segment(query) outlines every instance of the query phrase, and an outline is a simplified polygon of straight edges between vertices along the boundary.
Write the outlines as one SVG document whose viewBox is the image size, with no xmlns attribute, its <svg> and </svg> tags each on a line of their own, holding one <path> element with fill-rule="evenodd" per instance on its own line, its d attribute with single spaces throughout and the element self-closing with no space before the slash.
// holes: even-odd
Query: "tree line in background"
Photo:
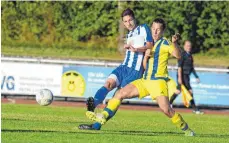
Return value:
<svg viewBox="0 0 229 143">
<path fill-rule="evenodd" d="M 140 1 L 122 2 L 118 1 L 100 2 L 72 1 L 46 1 L 36 1 L 28 2 L 16 1 L 12 2 L 8 1 L 3 1 L 1 7 L 1 14 L 2 30 L 1 34 L 2 38 L 2 45 L 20 46 L 21 45 L 33 46 L 37 49 L 37 46 L 61 48 L 66 46 L 69 48 L 83 48 L 88 47 L 101 49 L 108 48 L 117 48 L 120 32 L 120 25 L 119 24 L 121 12 L 126 8 L 131 8 L 134 10 L 138 23 L 141 24 L 145 23 L 150 26 L 153 19 L 159 17 L 164 19 L 167 23 L 167 29 L 165 35 L 168 37 L 178 32 L 182 35 L 182 40 L 188 39 L 192 41 L 194 46 L 194 52 L 211 53 L 218 55 L 229 55 L 229 2 L 226 1 L 222 2 L 186 1 Z"/>
</svg>

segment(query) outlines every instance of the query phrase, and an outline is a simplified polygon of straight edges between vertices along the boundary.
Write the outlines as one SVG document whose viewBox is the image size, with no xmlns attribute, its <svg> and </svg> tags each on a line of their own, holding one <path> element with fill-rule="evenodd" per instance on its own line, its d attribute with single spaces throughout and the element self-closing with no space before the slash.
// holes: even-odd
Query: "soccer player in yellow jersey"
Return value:
<svg viewBox="0 0 229 143">
<path fill-rule="evenodd" d="M 88 118 L 101 124 L 103 124 L 113 116 L 117 110 L 123 99 L 132 98 L 137 97 L 142 98 L 149 95 L 154 99 L 155 99 L 165 115 L 171 119 L 172 123 L 185 132 L 185 136 L 194 136 L 194 133 L 189 127 L 180 114 L 176 113 L 170 106 L 168 96 L 168 86 L 167 88 L 168 72 L 167 67 L 168 63 L 168 59 L 170 54 L 179 59 L 180 57 L 180 52 L 177 46 L 177 37 L 175 36 L 172 37 L 172 43 L 162 36 L 164 32 L 166 27 L 165 20 L 158 18 L 153 21 L 151 28 L 152 36 L 155 44 L 153 48 L 149 50 L 149 49 L 145 52 L 144 63 L 146 67 L 145 72 L 142 78 L 134 81 L 127 85 L 123 88 L 109 101 L 107 106 L 101 114 L 88 111 L 86 115 Z"/>
</svg>

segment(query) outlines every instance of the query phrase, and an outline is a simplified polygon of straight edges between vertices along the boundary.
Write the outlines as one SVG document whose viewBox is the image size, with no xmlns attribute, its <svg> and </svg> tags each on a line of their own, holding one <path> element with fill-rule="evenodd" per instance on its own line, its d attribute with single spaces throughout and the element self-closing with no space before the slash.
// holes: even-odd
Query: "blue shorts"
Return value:
<svg viewBox="0 0 229 143">
<path fill-rule="evenodd" d="M 121 88 L 125 86 L 133 81 L 139 79 L 140 77 L 141 79 L 143 75 L 143 71 L 138 71 L 134 69 L 128 67 L 124 65 L 120 65 L 120 66 L 113 70 L 111 74 L 110 74 L 108 78 L 111 78 L 115 80 L 116 82 L 116 87 Z"/>
</svg>

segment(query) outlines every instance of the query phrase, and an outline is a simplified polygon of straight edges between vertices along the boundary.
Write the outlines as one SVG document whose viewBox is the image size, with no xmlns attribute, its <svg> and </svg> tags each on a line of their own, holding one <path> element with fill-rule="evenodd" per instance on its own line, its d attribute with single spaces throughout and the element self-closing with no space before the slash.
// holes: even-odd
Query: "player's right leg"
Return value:
<svg viewBox="0 0 229 143">
<path fill-rule="evenodd" d="M 92 124 L 81 124 L 77 127 L 79 127 L 79 129 L 84 130 L 100 130 L 100 129 L 102 126 L 102 124 L 98 122 L 96 122 Z M 96 121 L 95 118 L 97 116 L 97 114 L 93 112 L 87 112 L 86 116 L 90 116 L 87 118 L 93 118 L 94 116 L 94 119 L 92 119 L 90 120 Z M 118 93 L 120 89 L 118 88 L 115 92 L 113 96 L 114 97 L 117 93 L 118 95 Z M 112 115 L 114 116 L 116 112 Z"/>
<path fill-rule="evenodd" d="M 94 110 L 98 105 L 102 103 L 106 96 L 109 92 L 110 91 L 119 86 L 121 81 L 122 81 L 122 78 L 123 66 L 120 66 L 118 67 L 114 70 L 112 72 L 107 79 L 105 85 L 98 90 L 95 95 L 93 99 L 93 97 L 89 97 L 87 100 L 87 103 L 86 103 L 88 111 L 94 112 Z"/>
<path fill-rule="evenodd" d="M 105 124 L 107 120 L 108 120 L 113 117 L 116 112 L 118 109 L 119 105 L 120 105 L 122 100 L 125 99 L 137 97 L 142 98 L 148 95 L 149 94 L 145 88 L 142 79 L 137 79 L 139 80 L 136 80 L 127 85 L 123 88 L 110 100 L 109 101 L 107 106 L 102 113 L 98 114 L 96 114 L 92 112 L 87 112 L 88 116 L 91 120 L 96 121 L 92 128 L 96 130 L 100 130 L 102 124 Z"/>
<path fill-rule="evenodd" d="M 86 112 L 86 116 L 91 120 L 97 122 L 92 125 L 85 125 L 83 124 L 79 126 L 79 129 L 84 130 L 100 130 L 101 126 L 107 122 L 110 118 L 112 118 L 118 109 L 119 105 L 120 105 L 122 100 L 126 98 L 130 98 L 137 97 L 138 95 L 138 91 L 134 85 L 130 84 L 128 84 L 128 85 L 121 89 L 120 90 L 112 99 L 110 99 L 108 103 L 106 109 L 105 107 L 102 113 L 96 113 L 88 111 Z"/>
<path fill-rule="evenodd" d="M 109 92 L 109 91 L 113 90 L 116 86 L 116 81 L 113 79 L 112 78 L 108 78 L 104 86 L 101 87 L 96 93 L 94 97 L 93 99 L 93 97 L 89 97 L 87 100 L 86 104 L 87 106 L 87 110 L 90 111 L 94 112 L 94 110 L 98 105 L 102 103 L 106 96 Z"/>
<path fill-rule="evenodd" d="M 121 89 L 120 90 L 112 99 L 110 99 L 108 103 L 106 109 L 105 107 L 102 113 L 102 118 L 101 116 L 100 118 L 101 114 L 97 114 L 90 112 L 88 112 L 86 113 L 88 118 L 94 121 L 98 122 L 102 124 L 105 124 L 107 120 L 111 118 L 115 113 L 118 110 L 119 106 L 120 105 L 122 100 L 125 99 L 131 98 L 138 97 L 138 92 L 137 88 L 133 85 L 132 84 L 128 84 L 128 85 Z"/>
</svg>

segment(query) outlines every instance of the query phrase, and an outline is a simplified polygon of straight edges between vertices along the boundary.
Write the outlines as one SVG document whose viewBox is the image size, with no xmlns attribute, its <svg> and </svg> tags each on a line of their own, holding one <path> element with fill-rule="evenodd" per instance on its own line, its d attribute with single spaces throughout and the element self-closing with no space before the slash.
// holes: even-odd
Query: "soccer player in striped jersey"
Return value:
<svg viewBox="0 0 229 143">
<path fill-rule="evenodd" d="M 116 93 L 115 94 L 119 92 L 119 89 L 125 86 L 131 82 L 137 79 L 142 78 L 142 76 L 144 72 L 143 61 L 144 57 L 144 53 L 147 49 L 151 49 L 153 45 L 153 42 L 151 33 L 150 29 L 146 24 L 138 25 L 137 26 L 136 21 L 133 10 L 129 9 L 124 10 L 121 16 L 122 18 L 123 23 L 125 27 L 129 32 L 126 37 L 127 39 L 127 43 L 123 46 L 126 50 L 126 55 L 124 60 L 122 64 L 118 67 L 112 71 L 112 72 L 107 79 L 106 82 L 103 87 L 100 88 L 96 93 L 93 99 L 93 97 L 88 98 L 87 103 L 87 110 L 93 112 L 97 105 L 99 105 L 105 98 L 108 93 L 112 90 L 117 87 Z M 90 128 L 95 129 L 100 129 L 101 125 L 96 123 L 92 125 L 80 125 L 79 128 L 82 129 L 86 129 Z"/>
<path fill-rule="evenodd" d="M 107 107 L 104 109 L 102 113 L 96 113 L 88 111 L 86 114 L 88 118 L 101 124 L 106 124 L 107 120 L 111 118 L 117 110 L 123 99 L 139 97 L 140 99 L 146 96 L 150 95 L 152 99 L 156 99 L 159 106 L 165 115 L 171 119 L 172 123 L 182 130 L 183 130 L 186 136 L 194 136 L 194 133 L 189 127 L 180 114 L 176 113 L 175 110 L 170 107 L 168 95 L 168 88 L 167 84 L 168 78 L 168 72 L 167 68 L 169 55 L 172 55 L 178 59 L 180 59 L 180 52 L 177 46 L 177 42 L 178 38 L 174 35 L 172 38 L 172 43 L 162 36 L 164 32 L 166 27 L 165 20 L 158 18 L 153 21 L 151 26 L 152 36 L 153 34 L 153 39 L 155 43 L 154 47 L 152 49 L 148 49 L 145 53 L 144 61 L 146 68 L 143 78 L 134 81 L 127 85 L 118 92 L 113 98 L 109 100 Z"/>
</svg>

